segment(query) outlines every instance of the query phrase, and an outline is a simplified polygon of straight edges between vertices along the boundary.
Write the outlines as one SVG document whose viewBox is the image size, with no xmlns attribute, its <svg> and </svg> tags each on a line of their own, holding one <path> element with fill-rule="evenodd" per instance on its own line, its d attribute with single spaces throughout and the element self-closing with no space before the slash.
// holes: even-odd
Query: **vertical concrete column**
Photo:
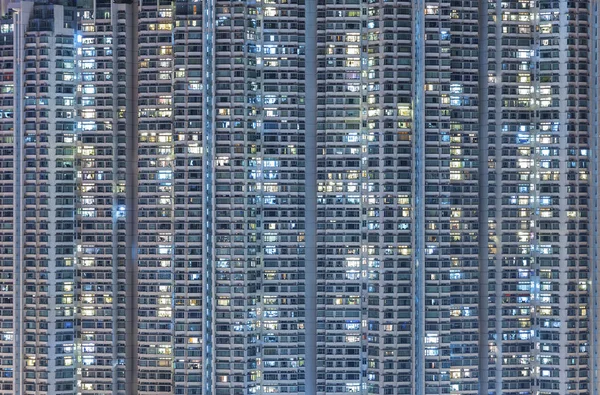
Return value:
<svg viewBox="0 0 600 395">
<path fill-rule="evenodd" d="M 213 262 L 214 258 L 213 243 L 213 196 L 214 192 L 213 187 L 214 182 L 213 175 L 214 171 L 213 156 L 214 143 L 213 139 L 214 117 L 214 64 L 213 60 L 214 52 L 214 0 L 205 0 L 204 7 L 204 31 L 203 37 L 204 41 L 203 84 L 204 91 L 203 104 L 203 148 L 202 153 L 204 194 L 203 199 L 203 269 L 204 273 L 202 290 L 203 296 L 203 358 L 204 370 L 203 379 L 204 395 L 211 395 L 213 388 L 213 342 L 214 337 L 213 328 L 213 314 L 214 306 L 213 299 L 214 291 Z"/>
<path fill-rule="evenodd" d="M 425 111 L 424 94 L 425 84 L 424 45 L 425 41 L 424 24 L 424 14 L 425 0 L 418 0 L 413 3 L 414 29 L 413 45 L 415 57 L 414 62 L 415 66 L 413 76 L 413 108 L 414 140 L 414 160 L 415 166 L 412 178 L 415 190 L 415 197 L 413 201 L 414 225 L 415 232 L 414 237 L 414 305 L 415 309 L 414 322 L 414 373 L 413 391 L 417 395 L 423 395 L 425 384 L 425 370 L 424 366 L 425 356 L 424 349 L 425 307 L 425 192 L 425 130 L 424 123 Z"/>
<path fill-rule="evenodd" d="M 113 243 L 112 247 L 113 251 L 112 282 L 113 292 L 118 295 L 119 283 L 119 273 L 120 269 L 118 264 L 119 248 L 119 235 L 117 215 L 119 208 L 117 194 L 117 190 L 118 180 L 113 180 L 113 227 L 112 231 Z M 119 297 L 113 297 L 113 304 L 112 323 L 114 331 L 113 334 L 113 345 L 112 356 L 114 362 L 119 359 L 118 341 L 119 331 L 118 325 L 119 321 Z M 113 28 L 113 41 L 112 45 L 113 55 L 113 65 L 118 65 L 118 6 L 113 3 L 111 10 L 111 21 Z M 114 100 L 113 103 L 112 113 L 113 119 L 112 123 L 113 127 L 113 152 L 118 153 L 118 100 Z M 118 390 L 119 378 L 118 374 L 119 368 L 118 364 L 113 363 L 112 370 L 113 375 L 112 380 L 113 390 Z M 113 164 L 112 168 L 113 174 L 118 174 L 119 170 L 119 165 L 117 160 L 113 160 Z M 113 78 L 113 92 L 118 92 L 118 78 Z"/>
<path fill-rule="evenodd" d="M 126 394 L 131 395 L 136 395 L 138 391 L 137 373 L 138 353 L 137 341 L 138 335 L 138 301 L 137 297 L 138 281 L 138 258 L 137 235 L 138 211 L 138 72 L 138 7 L 137 2 L 130 1 L 125 5 L 126 15 L 126 106 L 125 110 L 126 130 L 126 149 L 127 153 L 126 166 L 126 351 Z"/>
<path fill-rule="evenodd" d="M 306 116 L 305 123 L 305 151 L 306 155 L 305 180 L 305 230 L 306 234 L 305 261 L 305 364 L 305 395 L 317 395 L 317 314 L 316 310 L 317 302 L 317 222 L 317 0 L 306 0 L 305 65 L 305 112 Z"/>
<path fill-rule="evenodd" d="M 479 46 L 479 63 L 478 67 L 479 79 L 478 95 L 479 99 L 479 130 L 478 143 L 479 163 L 478 196 L 479 204 L 478 208 L 479 220 L 478 249 L 479 271 L 479 304 L 478 308 L 479 338 L 479 394 L 483 395 L 488 393 L 489 370 L 488 363 L 489 358 L 488 351 L 489 323 L 489 256 L 488 248 L 489 226 L 488 222 L 489 212 L 489 194 L 488 190 L 489 180 L 488 155 L 489 114 L 488 103 L 489 92 L 488 81 L 488 1 L 479 1 L 478 9 L 479 13 L 479 30 L 478 34 Z"/>
</svg>

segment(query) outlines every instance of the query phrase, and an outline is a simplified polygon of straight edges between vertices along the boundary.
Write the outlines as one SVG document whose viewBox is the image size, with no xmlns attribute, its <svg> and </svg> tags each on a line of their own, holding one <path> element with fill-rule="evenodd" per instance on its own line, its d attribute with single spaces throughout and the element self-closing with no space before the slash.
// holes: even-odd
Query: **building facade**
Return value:
<svg viewBox="0 0 600 395">
<path fill-rule="evenodd" d="M 277 393 L 336 394 L 587 395 L 597 393 L 598 95 L 598 11 L 595 2 L 558 0 L 524 1 L 335 0 L 173 1 L 39 0 L 0 4 L 0 310 L 0 395 L 128 395 L 132 394 L 233 395 Z"/>
</svg>

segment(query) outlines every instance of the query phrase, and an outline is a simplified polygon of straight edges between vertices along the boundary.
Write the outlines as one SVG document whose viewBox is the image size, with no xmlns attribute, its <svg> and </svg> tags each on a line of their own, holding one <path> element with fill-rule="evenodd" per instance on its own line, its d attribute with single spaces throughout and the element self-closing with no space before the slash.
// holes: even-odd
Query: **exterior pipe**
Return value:
<svg viewBox="0 0 600 395">
<path fill-rule="evenodd" d="M 305 261 L 305 364 L 305 395 L 316 395 L 317 391 L 317 316 L 316 312 L 317 300 L 317 182 L 317 31 L 317 0 L 306 0 L 305 78 L 305 115 L 305 148 L 306 156 L 305 179 L 305 230 L 306 234 Z"/>
<path fill-rule="evenodd" d="M 127 395 L 136 395 L 138 391 L 138 381 L 137 377 L 138 353 L 137 341 L 138 337 L 138 300 L 137 296 L 138 284 L 138 259 L 137 236 L 138 208 L 138 96 L 137 88 L 138 84 L 138 10 L 137 1 L 125 3 L 126 17 L 126 105 L 125 109 L 126 131 L 126 150 L 127 154 L 126 177 L 126 326 L 126 362 L 125 367 L 126 391 Z"/>
</svg>

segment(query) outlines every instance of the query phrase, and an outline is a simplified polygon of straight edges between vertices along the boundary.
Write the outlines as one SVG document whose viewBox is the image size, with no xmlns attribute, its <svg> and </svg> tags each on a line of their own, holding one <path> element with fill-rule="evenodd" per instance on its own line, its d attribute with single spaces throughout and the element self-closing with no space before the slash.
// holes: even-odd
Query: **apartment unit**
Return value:
<svg viewBox="0 0 600 395">
<path fill-rule="evenodd" d="M 215 394 L 439 394 L 536 395 L 597 393 L 597 129 L 597 9 L 588 1 L 364 1 L 352 0 L 172 1 L 38 0 L 0 3 L 0 365 L 0 394 L 35 395 Z"/>
</svg>

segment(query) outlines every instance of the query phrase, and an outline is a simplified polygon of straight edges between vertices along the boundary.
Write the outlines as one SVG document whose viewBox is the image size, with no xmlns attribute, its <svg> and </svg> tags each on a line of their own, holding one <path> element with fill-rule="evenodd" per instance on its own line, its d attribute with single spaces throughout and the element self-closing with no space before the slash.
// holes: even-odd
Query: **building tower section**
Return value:
<svg viewBox="0 0 600 395">
<path fill-rule="evenodd" d="M 450 281 L 449 298 L 449 322 L 449 332 L 443 331 L 443 336 L 449 335 L 444 341 L 449 357 L 449 371 L 442 364 L 441 378 L 449 374 L 450 392 L 462 394 L 477 394 L 484 383 L 480 383 L 479 360 L 480 356 L 478 342 L 482 333 L 478 320 L 480 314 L 488 314 L 479 299 L 479 276 L 485 276 L 486 263 L 480 263 L 478 257 L 479 251 L 478 246 L 479 238 L 483 236 L 478 224 L 480 212 L 487 210 L 487 206 L 483 207 L 478 198 L 479 188 L 487 188 L 480 185 L 479 166 L 480 155 L 478 142 L 484 128 L 488 128 L 488 124 L 480 123 L 478 110 L 480 106 L 485 106 L 487 98 L 479 98 L 479 50 L 485 50 L 485 43 L 479 43 L 478 9 L 479 3 L 474 1 L 456 2 L 440 2 L 440 14 L 442 18 L 440 28 L 440 39 L 449 42 L 445 57 L 441 59 L 442 96 L 440 100 L 448 111 L 446 120 L 442 120 L 442 125 L 449 129 L 449 144 L 442 147 L 442 161 L 449 159 L 444 165 L 448 167 L 449 177 L 448 185 L 441 188 L 440 201 L 443 215 L 449 223 L 442 225 L 450 232 L 442 235 L 450 244 L 442 243 L 442 280 L 446 279 Z M 447 139 L 442 132 L 441 140 Z"/>
<path fill-rule="evenodd" d="M 263 1 L 252 5 L 225 1 L 216 1 L 214 63 L 214 89 L 215 127 L 214 131 L 215 239 L 215 388 L 218 394 L 241 394 L 247 392 L 303 392 L 304 338 L 303 309 L 304 199 L 303 193 L 304 89 L 304 2 Z"/>
<path fill-rule="evenodd" d="M 20 83 L 19 69 L 15 66 L 18 55 L 15 42 L 20 43 L 20 38 L 15 30 L 15 19 L 11 16 L 4 16 L 0 21 L 0 50 L 2 54 L 2 77 L 0 81 L 0 147 L 1 153 L 0 180 L 2 200 L 1 209 L 2 215 L 0 233 L 0 258 L 1 262 L 0 287 L 2 316 L 0 327 L 0 353 L 2 360 L 2 373 L 0 378 L 1 394 L 6 395 L 14 393 L 14 373 L 17 366 L 13 357 L 18 343 L 15 334 L 15 319 L 19 308 L 21 289 L 15 283 L 16 254 L 21 246 L 15 242 L 20 223 L 20 216 L 16 215 L 19 206 L 15 204 L 21 193 L 16 179 L 17 153 L 21 144 L 14 129 L 19 126 L 20 118 L 17 114 L 21 107 L 19 101 L 21 91 L 15 89 Z"/>
<path fill-rule="evenodd" d="M 14 134 L 14 73 L 12 57 L 12 31 L 14 27 L 12 21 L 3 19 L 0 26 L 3 31 L 1 35 L 1 49 L 5 58 L 2 62 L 2 82 L 0 86 L 2 120 L 0 120 L 2 160 L 1 190 L 2 196 L 2 211 L 1 250 L 2 272 L 1 276 L 2 282 L 0 289 L 2 293 L 2 333 L 1 344 L 2 360 L 5 365 L 2 369 L 3 375 L 1 383 L 2 394 L 8 394 L 13 388 L 13 364 L 12 359 L 14 343 L 14 335 L 13 322 L 15 289 L 13 280 L 14 250 L 14 202 L 15 196 L 13 179 L 14 179 L 15 141 Z"/>
<path fill-rule="evenodd" d="M 22 255 L 15 269 L 20 271 L 22 290 L 21 300 L 22 314 L 20 321 L 22 383 L 17 390 L 24 394 L 45 393 L 71 393 L 74 389 L 75 364 L 77 359 L 75 324 L 77 314 L 74 285 L 75 269 L 75 200 L 73 195 L 76 175 L 76 113 L 72 107 L 64 107 L 64 100 L 75 100 L 76 85 L 74 72 L 75 58 L 74 38 L 75 20 L 74 8 L 65 2 L 65 6 L 35 4 L 27 22 L 22 18 L 18 33 L 24 42 L 23 56 L 20 61 L 23 95 L 20 99 L 22 121 L 16 130 L 23 143 L 18 158 L 22 170 L 21 223 Z"/>
<path fill-rule="evenodd" d="M 317 144 L 318 220 L 317 249 L 317 329 L 317 392 L 324 393 L 364 392 L 371 393 L 412 393 L 414 345 L 413 288 L 412 276 L 414 185 L 411 173 L 413 162 L 412 39 L 411 31 L 413 14 L 410 2 L 363 2 L 347 1 L 319 3 L 317 18 L 317 74 L 318 82 Z"/>
<path fill-rule="evenodd" d="M 124 74 L 124 16 L 110 7 L 110 3 L 97 2 L 96 7 L 82 2 L 78 10 L 78 31 L 75 37 L 76 56 L 75 69 L 77 85 L 75 102 L 62 103 L 71 108 L 76 107 L 78 111 L 77 184 L 74 192 L 77 197 L 77 246 L 76 257 L 77 269 L 76 286 L 80 327 L 77 348 L 79 355 L 77 362 L 79 390 L 82 394 L 112 394 L 124 388 L 125 338 L 126 327 L 124 314 L 125 296 L 124 270 L 125 260 L 125 221 L 127 213 L 125 202 L 125 148 L 124 93 L 125 89 Z"/>
<path fill-rule="evenodd" d="M 463 139 L 460 133 L 451 134 L 450 87 L 450 26 L 448 2 L 425 1 L 423 12 L 424 45 L 420 44 L 422 56 L 417 57 L 422 62 L 415 73 L 422 73 L 419 83 L 424 83 L 423 103 L 416 116 L 423 127 L 415 129 L 419 143 L 416 150 L 424 150 L 424 160 L 421 165 L 423 180 L 415 180 L 422 193 L 418 195 L 424 205 L 424 243 L 418 247 L 423 248 L 424 260 L 424 288 L 425 304 L 419 308 L 424 312 L 424 328 L 419 332 L 415 341 L 421 343 L 422 354 L 417 358 L 424 358 L 424 378 L 417 385 L 424 385 L 434 392 L 448 391 L 451 353 L 451 329 L 453 324 L 457 336 L 462 336 L 461 308 L 451 318 L 452 301 L 451 289 L 456 289 L 460 295 L 463 291 L 460 272 L 465 264 L 460 258 L 460 252 L 453 246 L 451 235 L 459 239 L 463 236 L 457 225 L 452 233 L 449 222 L 462 223 L 469 212 L 455 197 L 462 197 L 463 178 L 468 178 L 462 173 L 467 169 L 457 168 L 451 173 L 449 169 L 451 141 L 454 135 L 455 145 L 462 146 Z M 462 191 L 453 194 L 452 187 Z M 417 38 L 414 46 L 420 46 Z M 463 301 L 454 301 L 457 306 Z M 415 214 L 415 222 L 420 221 Z M 468 254 L 463 258 L 468 261 Z M 451 275 L 451 270 L 458 274 Z M 451 269 L 452 262 L 456 268 Z M 458 281 L 451 281 L 451 277 Z"/>
<path fill-rule="evenodd" d="M 173 96 L 161 94 L 157 103 L 173 109 L 173 149 L 160 154 L 161 160 L 166 160 L 175 170 L 173 182 L 174 257 L 174 286 L 173 290 L 175 311 L 174 343 L 175 393 L 190 395 L 200 394 L 202 386 L 202 335 L 204 331 L 204 318 L 202 310 L 203 286 L 203 268 L 202 257 L 204 244 L 203 237 L 202 208 L 202 160 L 203 156 L 202 113 L 202 68 L 204 53 L 202 34 L 202 10 L 199 3 L 190 2 L 178 2 L 175 6 L 172 20 L 173 38 Z M 160 184 L 161 193 L 168 193 L 168 185 Z"/>
<path fill-rule="evenodd" d="M 4 371 L 2 389 L 8 393 L 67 393 L 73 390 L 75 351 L 74 245 L 75 219 L 75 201 L 72 192 L 75 188 L 76 116 L 74 110 L 63 111 L 61 99 L 63 92 L 74 100 L 75 87 L 74 64 L 74 9 L 66 2 L 62 5 L 35 5 L 27 2 L 18 5 L 2 20 L 3 58 L 3 74 L 2 91 L 6 96 L 3 100 L 3 141 L 12 147 L 3 153 L 4 168 L 3 203 L 10 206 L 9 215 L 4 215 L 2 229 L 11 232 L 3 236 L 3 241 L 12 244 L 3 248 L 3 266 L 4 291 L 9 292 L 3 299 L 3 316 L 12 321 L 3 323 L 3 340 L 12 343 L 2 347 Z"/>
<path fill-rule="evenodd" d="M 588 376 L 589 340 L 585 332 L 588 324 L 588 219 L 587 215 L 589 174 L 588 76 L 589 71 L 588 32 L 589 14 L 586 3 L 558 2 L 504 2 L 490 5 L 490 67 L 490 87 L 493 92 L 494 111 L 489 113 L 493 134 L 490 143 L 495 151 L 494 162 L 496 208 L 494 217 L 499 247 L 495 252 L 495 289 L 489 288 L 495 300 L 494 339 L 495 371 L 496 393 L 538 392 L 542 394 L 587 391 L 587 382 L 580 379 Z"/>
<path fill-rule="evenodd" d="M 173 10 L 170 2 L 142 1 L 139 10 L 138 49 L 139 58 L 138 85 L 138 165 L 139 169 L 137 207 L 139 219 L 137 232 L 138 250 L 137 266 L 139 283 L 137 299 L 138 303 L 138 389 L 140 393 L 173 392 L 174 379 L 173 375 L 174 319 L 174 237 L 173 186 L 175 174 L 173 159 L 174 152 L 173 129 L 173 89 L 172 78 L 174 66 L 173 45 Z"/>
</svg>

